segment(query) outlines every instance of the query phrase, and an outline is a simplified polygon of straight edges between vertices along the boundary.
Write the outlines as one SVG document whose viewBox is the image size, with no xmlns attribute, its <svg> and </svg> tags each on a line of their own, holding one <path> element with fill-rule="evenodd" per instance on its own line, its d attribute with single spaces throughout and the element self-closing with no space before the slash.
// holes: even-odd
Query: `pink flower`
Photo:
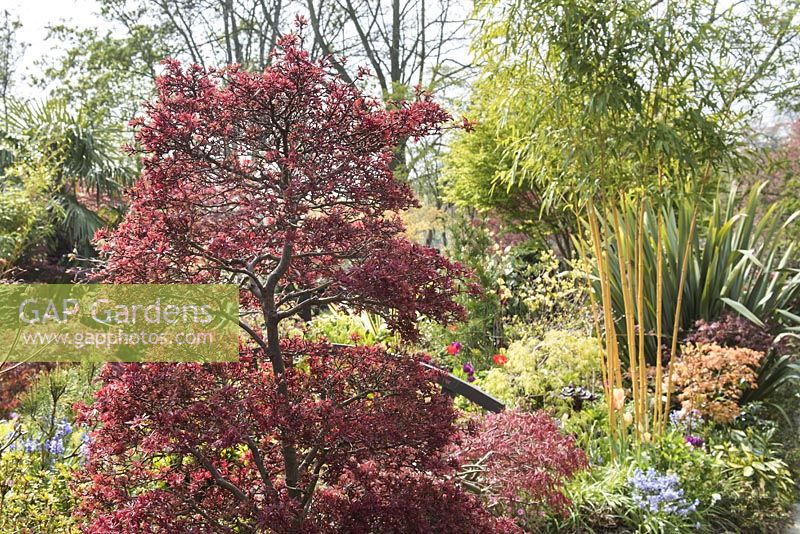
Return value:
<svg viewBox="0 0 800 534">
<path fill-rule="evenodd" d="M 612 393 L 613 405 L 614 410 L 619 410 L 623 408 L 625 403 L 625 392 L 623 388 L 614 388 Z"/>
</svg>

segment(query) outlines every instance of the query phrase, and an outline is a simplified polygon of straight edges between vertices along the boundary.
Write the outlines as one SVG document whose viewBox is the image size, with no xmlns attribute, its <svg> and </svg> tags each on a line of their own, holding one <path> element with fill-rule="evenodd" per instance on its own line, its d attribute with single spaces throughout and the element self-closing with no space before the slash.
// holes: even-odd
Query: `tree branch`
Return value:
<svg viewBox="0 0 800 534">
<path fill-rule="evenodd" d="M 243 491 L 220 474 L 211 461 L 210 461 L 195 447 L 190 446 L 189 450 L 196 458 L 209 472 L 216 483 L 221 487 L 231 492 L 236 498 L 242 502 L 249 502 L 249 499 Z"/>
</svg>

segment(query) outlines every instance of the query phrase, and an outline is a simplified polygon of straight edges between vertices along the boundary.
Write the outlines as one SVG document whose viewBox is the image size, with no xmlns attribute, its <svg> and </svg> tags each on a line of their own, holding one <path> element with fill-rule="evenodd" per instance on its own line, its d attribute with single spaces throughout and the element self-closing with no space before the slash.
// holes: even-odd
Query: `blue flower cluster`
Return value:
<svg viewBox="0 0 800 534">
<path fill-rule="evenodd" d="M 39 448 L 40 442 L 34 439 L 29 437 L 19 442 L 13 441 L 19 436 L 19 427 L 15 427 L 15 429 L 8 432 L 5 438 L 7 443 L 12 443 L 9 449 L 13 451 L 22 450 L 26 453 L 30 454 L 36 452 Z"/>
<path fill-rule="evenodd" d="M 65 442 L 69 437 L 73 430 L 72 424 L 65 418 L 57 423 L 54 434 L 51 439 L 45 439 L 43 443 L 40 436 L 35 438 L 30 436 L 27 437 L 19 443 L 15 444 L 12 449 L 17 450 L 21 450 L 28 454 L 32 454 L 41 450 L 45 450 L 53 457 L 63 456 L 65 449 Z M 14 432 L 10 432 L 9 437 L 13 436 Z"/>
<path fill-rule="evenodd" d="M 629 478 L 628 482 L 633 488 L 633 499 L 640 509 L 648 511 L 655 514 L 660 512 L 684 517 L 696 511 L 699 501 L 688 502 L 684 495 L 684 490 L 680 488 L 680 482 L 678 476 L 674 474 L 661 475 L 651 467 L 645 472 L 638 468 L 634 472 L 633 476 Z"/>
<path fill-rule="evenodd" d="M 79 451 L 80 453 L 81 463 L 89 459 L 90 451 L 91 439 L 91 435 L 86 431 L 81 437 L 81 443 Z"/>
<path fill-rule="evenodd" d="M 685 433 L 691 433 L 691 431 L 702 427 L 705 422 L 702 416 L 698 410 L 686 410 L 683 409 L 670 412 L 669 417 L 670 423 L 675 429 Z"/>
<path fill-rule="evenodd" d="M 40 443 L 32 438 L 28 437 L 22 443 L 22 448 L 25 453 L 31 454 L 37 451 L 39 448 Z"/>
<path fill-rule="evenodd" d="M 65 438 L 67 438 L 72 431 L 72 427 L 66 419 L 62 419 L 56 427 L 55 432 L 52 438 L 44 441 L 44 446 L 49 453 L 53 456 L 59 456 L 63 455 L 65 449 L 64 442 Z"/>
</svg>

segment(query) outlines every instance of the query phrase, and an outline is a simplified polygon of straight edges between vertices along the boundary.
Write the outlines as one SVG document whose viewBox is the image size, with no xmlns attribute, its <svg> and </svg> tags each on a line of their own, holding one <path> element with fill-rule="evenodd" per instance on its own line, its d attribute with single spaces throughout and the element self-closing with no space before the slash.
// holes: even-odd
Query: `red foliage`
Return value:
<svg viewBox="0 0 800 534">
<path fill-rule="evenodd" d="M 463 442 L 456 453 L 463 464 L 471 464 L 484 458 L 481 481 L 488 486 L 492 500 L 503 507 L 509 515 L 517 517 L 537 517 L 548 509 L 564 513 L 569 502 L 562 492 L 563 484 L 576 472 L 589 466 L 585 454 L 575 443 L 574 438 L 561 433 L 555 421 L 543 411 L 533 413 L 509 410 L 486 417 Z"/>
<path fill-rule="evenodd" d="M 411 469 L 396 471 L 383 471 L 373 464 L 348 474 L 338 487 L 321 492 L 325 510 L 320 516 L 337 527 L 330 532 L 347 533 L 441 533 L 450 534 L 521 533 L 520 528 L 510 518 L 491 518 L 481 502 L 472 495 L 465 493 L 450 481 L 430 476 Z"/>
<path fill-rule="evenodd" d="M 158 100 L 146 106 L 147 116 L 134 121 L 138 141 L 145 151 L 143 176 L 132 193 L 131 211 L 116 232 L 98 235 L 100 248 L 107 256 L 106 278 L 120 283 L 207 282 L 228 273 L 281 279 L 277 287 L 262 287 L 262 299 L 278 302 L 278 313 L 292 314 L 315 305 L 338 302 L 384 314 L 391 325 L 412 338 L 418 313 L 443 321 L 461 318 L 463 310 L 452 301 L 465 270 L 430 249 L 406 241 L 398 212 L 417 205 L 410 187 L 394 178 L 390 167 L 397 142 L 437 132 L 450 116 L 426 94 L 418 94 L 415 102 L 397 102 L 389 108 L 332 75 L 326 62 L 312 62 L 291 35 L 282 40 L 283 52 L 263 73 L 243 72 L 236 67 L 207 71 L 196 65 L 184 69 L 174 60 L 165 61 L 166 73 L 158 79 Z"/>
<path fill-rule="evenodd" d="M 95 425 L 83 482 L 77 489 L 84 495 L 80 511 L 90 520 L 86 532 L 139 533 L 157 528 L 172 532 L 219 532 L 254 529 L 275 532 L 477 532 L 503 531 L 478 501 L 446 479 L 454 473 L 443 452 L 453 434 L 456 414 L 449 399 L 438 391 L 434 374 L 412 358 L 393 356 L 376 347 L 333 348 L 329 345 L 305 343 L 295 339 L 283 343 L 284 354 L 303 361 L 304 372 L 297 367 L 283 373 L 289 396 L 283 394 L 272 372 L 263 369 L 249 355 L 237 364 L 122 364 L 106 366 L 102 374 L 103 385 L 93 405 L 82 408 L 79 422 Z M 289 442 L 294 447 L 303 466 L 298 484 L 301 499 L 294 499 L 285 484 L 283 449 Z"/>
<path fill-rule="evenodd" d="M 37 374 L 41 371 L 50 367 L 50 364 L 38 364 L 22 363 L 20 364 L 7 364 L 4 366 L 0 366 L 0 417 L 7 417 L 19 404 L 21 400 L 20 395 L 25 391 Z"/>
<path fill-rule="evenodd" d="M 463 309 L 453 301 L 468 273 L 433 250 L 406 241 L 398 213 L 416 204 L 410 188 L 393 177 L 390 165 L 397 142 L 436 132 L 449 116 L 426 95 L 387 107 L 332 75 L 327 62 L 311 62 L 292 35 L 281 41 L 283 51 L 262 74 L 246 73 L 235 67 L 209 71 L 167 60 L 165 74 L 158 81 L 158 98 L 137 122 L 137 139 L 145 151 L 143 176 L 134 189 L 130 211 L 116 231 L 97 236 L 108 264 L 100 278 L 117 283 L 200 283 L 234 280 L 243 286 L 242 302 L 252 312 L 243 326 L 253 343 L 244 345 L 240 364 L 118 365 L 105 369 L 95 404 L 82 410 L 81 421 L 95 426 L 80 510 L 88 519 L 87 532 L 220 532 L 233 531 L 308 532 L 505 532 L 514 526 L 491 518 L 480 502 L 453 483 L 454 468 L 443 453 L 454 432 L 454 409 L 417 360 L 389 355 L 380 348 L 341 349 L 280 339 L 279 322 L 332 302 L 381 313 L 398 332 L 413 339 L 419 314 L 445 322 L 462 317 Z"/>
<path fill-rule="evenodd" d="M 718 320 L 707 322 L 701 319 L 696 322 L 693 331 L 685 338 L 685 343 L 700 344 L 714 344 L 724 347 L 735 348 L 742 347 L 765 353 L 771 349 L 774 337 L 767 328 L 761 327 L 742 317 L 726 311 Z"/>
</svg>

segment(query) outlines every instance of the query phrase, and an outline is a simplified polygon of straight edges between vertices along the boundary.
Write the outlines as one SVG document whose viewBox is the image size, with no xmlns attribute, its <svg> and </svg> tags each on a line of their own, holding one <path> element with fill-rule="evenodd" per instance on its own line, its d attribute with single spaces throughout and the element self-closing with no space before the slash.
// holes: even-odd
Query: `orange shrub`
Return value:
<svg viewBox="0 0 800 534">
<path fill-rule="evenodd" d="M 689 344 L 683 347 L 681 359 L 676 362 L 674 373 L 675 383 L 680 390 L 678 398 L 686 410 L 696 409 L 705 417 L 719 423 L 730 423 L 740 412 L 738 402 L 745 388 L 757 388 L 757 368 L 765 353 L 741 347 L 723 347 L 714 343 L 707 344 Z"/>
</svg>

